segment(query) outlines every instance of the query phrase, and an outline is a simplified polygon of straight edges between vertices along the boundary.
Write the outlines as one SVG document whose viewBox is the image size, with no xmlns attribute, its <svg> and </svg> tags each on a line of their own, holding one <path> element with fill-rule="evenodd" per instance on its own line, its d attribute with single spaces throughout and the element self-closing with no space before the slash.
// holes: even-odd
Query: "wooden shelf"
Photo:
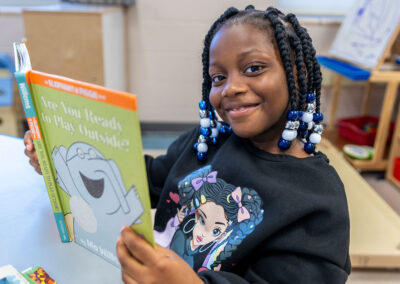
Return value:
<svg viewBox="0 0 400 284">
<path fill-rule="evenodd" d="M 386 170 L 388 162 L 389 150 L 387 146 L 385 146 L 385 150 L 381 159 L 379 160 L 359 160 L 351 158 L 342 152 L 343 157 L 355 168 L 360 171 L 382 171 Z M 354 144 L 354 142 L 338 135 L 337 127 L 328 127 L 324 132 L 324 138 L 328 139 L 339 151 L 342 151 L 344 145 L 349 144 Z"/>
<path fill-rule="evenodd" d="M 353 166 L 355 168 L 358 170 L 363 171 L 382 171 L 386 170 L 388 162 L 388 161 L 384 159 L 376 160 L 370 159 L 372 160 L 361 160 L 353 159 L 345 155 L 344 154 L 345 159 L 349 161 Z"/>
</svg>

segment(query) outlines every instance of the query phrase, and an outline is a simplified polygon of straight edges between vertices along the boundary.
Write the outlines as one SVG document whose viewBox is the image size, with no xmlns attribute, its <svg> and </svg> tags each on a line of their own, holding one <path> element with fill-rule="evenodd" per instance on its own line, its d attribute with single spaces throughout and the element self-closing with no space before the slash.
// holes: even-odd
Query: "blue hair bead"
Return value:
<svg viewBox="0 0 400 284">
<path fill-rule="evenodd" d="M 298 119 L 300 120 L 301 119 L 303 115 L 303 111 L 297 111 L 297 115 L 298 113 L 297 118 Z"/>
<path fill-rule="evenodd" d="M 220 133 L 223 134 L 227 134 L 228 130 L 226 126 L 227 125 L 222 125 L 219 130 Z"/>
<path fill-rule="evenodd" d="M 287 114 L 287 118 L 289 121 L 293 121 L 297 120 L 298 116 L 298 111 L 292 110 L 290 111 L 288 111 Z"/>
<path fill-rule="evenodd" d="M 197 152 L 197 159 L 200 161 L 205 161 L 207 156 L 206 152 Z"/>
<path fill-rule="evenodd" d="M 323 114 L 320 112 L 316 113 L 314 113 L 313 116 L 313 121 L 316 123 L 320 123 L 323 119 Z"/>
<path fill-rule="evenodd" d="M 206 110 L 207 108 L 207 102 L 203 100 L 199 102 L 199 108 L 202 110 Z"/>
<path fill-rule="evenodd" d="M 282 138 L 280 138 L 278 142 L 278 147 L 282 150 L 287 150 L 290 146 L 291 143 L 289 143 L 291 142 Z"/>
<path fill-rule="evenodd" d="M 214 145 L 216 145 L 218 143 L 218 139 L 215 137 L 211 139 L 211 143 Z"/>
<path fill-rule="evenodd" d="M 211 120 L 215 120 L 216 118 L 215 112 L 214 111 L 210 111 L 209 113 L 209 117 Z"/>
<path fill-rule="evenodd" d="M 211 133 L 211 129 L 209 128 L 205 128 L 201 127 L 200 129 L 200 133 L 205 136 L 208 137 Z"/>
<path fill-rule="evenodd" d="M 193 147 L 193 151 L 197 152 L 197 148 L 199 143 L 197 142 L 195 143 L 194 143 Z"/>
<path fill-rule="evenodd" d="M 307 103 L 313 103 L 315 100 L 315 95 L 312 93 L 307 93 L 306 100 Z"/>
<path fill-rule="evenodd" d="M 304 150 L 309 154 L 313 153 L 315 149 L 315 145 L 314 144 L 310 142 L 306 142 L 304 146 Z"/>
<path fill-rule="evenodd" d="M 306 131 L 308 128 L 308 124 L 306 122 L 302 121 L 300 121 L 299 128 L 298 127 L 298 132 L 301 132 L 299 133 Z"/>
</svg>

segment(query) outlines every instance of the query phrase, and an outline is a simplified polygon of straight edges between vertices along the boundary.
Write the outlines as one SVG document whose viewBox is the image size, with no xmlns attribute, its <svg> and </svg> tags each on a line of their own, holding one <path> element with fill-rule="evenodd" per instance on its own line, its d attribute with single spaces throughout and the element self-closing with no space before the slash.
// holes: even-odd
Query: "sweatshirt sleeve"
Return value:
<svg viewBox="0 0 400 284">
<path fill-rule="evenodd" d="M 179 157 L 185 147 L 188 147 L 192 139 L 195 139 L 198 128 L 196 128 L 187 132 L 183 134 L 178 138 L 169 146 L 166 154 L 156 157 L 145 155 L 145 161 L 150 195 L 152 209 L 156 207 L 162 190 L 164 186 L 165 181 L 172 167 L 175 163 Z"/>
</svg>

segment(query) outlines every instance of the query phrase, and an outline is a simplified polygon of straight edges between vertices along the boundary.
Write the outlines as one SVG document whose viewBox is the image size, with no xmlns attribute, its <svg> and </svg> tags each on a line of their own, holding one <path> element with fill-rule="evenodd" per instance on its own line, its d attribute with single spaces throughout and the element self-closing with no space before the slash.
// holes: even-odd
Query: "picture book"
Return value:
<svg viewBox="0 0 400 284">
<path fill-rule="evenodd" d="M 63 242 L 73 241 L 119 267 L 115 249 L 120 230 L 125 225 L 131 225 L 134 230 L 154 246 L 153 230 L 147 180 L 136 101 L 135 95 L 63 77 L 32 70 L 28 52 L 24 43 L 14 44 L 16 67 L 15 77 L 37 154 L 60 236 Z"/>
</svg>

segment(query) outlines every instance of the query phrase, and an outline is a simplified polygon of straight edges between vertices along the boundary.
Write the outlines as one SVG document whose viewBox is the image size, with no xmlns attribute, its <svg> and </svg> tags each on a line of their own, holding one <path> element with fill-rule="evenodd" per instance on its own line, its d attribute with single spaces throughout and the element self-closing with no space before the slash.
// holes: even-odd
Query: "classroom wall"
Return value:
<svg viewBox="0 0 400 284">
<path fill-rule="evenodd" d="M 201 61 L 202 43 L 210 25 L 227 7 L 232 6 L 243 8 L 246 3 L 251 3 L 261 10 L 274 3 L 271 1 L 253 1 L 245 2 L 238 0 L 207 0 L 197 1 L 175 0 L 166 1 L 158 0 L 137 0 L 127 13 L 128 35 L 129 90 L 138 95 L 139 114 L 142 122 L 152 122 L 197 123 L 199 119 L 197 103 L 201 98 L 202 66 Z M 319 54 L 327 54 L 339 27 L 340 22 L 303 19 L 302 23 L 308 30 Z M 337 114 L 338 118 L 359 115 L 363 85 L 345 81 L 345 86 L 342 91 Z M 329 122 L 328 112 L 331 96 L 331 74 L 324 69 L 324 83 L 322 101 L 322 109 L 325 113 L 325 122 Z M 380 112 L 383 88 L 375 85 L 372 91 L 370 113 L 377 116 Z"/>
<path fill-rule="evenodd" d="M 272 0 L 243 1 L 239 0 L 204 0 L 200 1 L 172 0 L 167 1 L 157 0 L 136 0 L 134 6 L 130 8 L 128 12 L 129 73 L 129 90 L 138 96 L 139 115 L 143 122 L 198 122 L 198 102 L 201 98 L 202 68 L 201 62 L 202 42 L 212 22 L 229 6 L 234 6 L 243 9 L 246 4 L 252 4 L 259 9 L 263 9 L 272 4 Z"/>
<path fill-rule="evenodd" d="M 201 63 L 202 41 L 211 23 L 230 5 L 243 8 L 245 3 L 239 0 L 209 0 L 195 1 L 179 0 L 136 0 L 135 5 L 126 10 L 127 40 L 127 65 L 128 91 L 138 94 L 139 113 L 141 120 L 145 122 L 197 123 L 199 119 L 197 104 L 201 97 L 202 68 Z M 327 54 L 340 24 L 338 22 L 320 21 L 305 19 L 301 23 L 309 30 L 318 54 Z M 12 42 L 20 39 L 24 34 L 22 18 L 21 14 L 4 13 L 0 12 L 0 25 L 8 29 L 0 29 L 0 52 L 8 52 L 12 54 Z M 346 86 L 342 89 L 337 116 L 339 118 L 358 115 L 361 103 L 363 84 L 345 81 Z M 322 109 L 325 113 L 325 121 L 329 122 L 328 111 L 331 95 L 330 80 L 331 74 L 324 71 L 324 83 L 322 101 Z M 370 113 L 378 116 L 382 104 L 383 86 L 374 85 L 371 97 Z M 259 9 L 263 9 L 272 4 L 273 0 L 248 1 Z"/>
</svg>

